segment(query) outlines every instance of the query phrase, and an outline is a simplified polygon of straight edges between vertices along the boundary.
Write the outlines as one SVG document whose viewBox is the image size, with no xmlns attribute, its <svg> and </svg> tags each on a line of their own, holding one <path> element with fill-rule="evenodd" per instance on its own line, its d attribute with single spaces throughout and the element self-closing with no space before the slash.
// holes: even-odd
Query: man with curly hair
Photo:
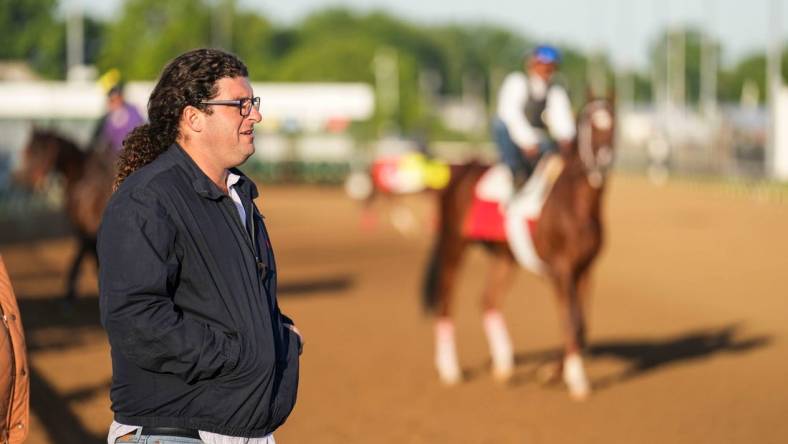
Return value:
<svg viewBox="0 0 788 444">
<path fill-rule="evenodd" d="M 106 208 L 98 237 L 99 277 L 101 319 L 112 347 L 113 374 L 111 396 L 114 417 L 107 443 L 182 442 L 273 444 L 273 431 L 283 424 L 296 403 L 301 338 L 292 321 L 281 313 L 276 298 L 278 273 L 268 232 L 254 201 L 258 194 L 255 184 L 236 168 L 254 153 L 254 127 L 261 119 L 259 97 L 254 97 L 246 66 L 235 56 L 215 49 L 198 49 L 176 57 L 164 69 L 148 103 L 149 123 L 136 128 L 126 139 L 120 159 L 115 192 Z"/>
</svg>

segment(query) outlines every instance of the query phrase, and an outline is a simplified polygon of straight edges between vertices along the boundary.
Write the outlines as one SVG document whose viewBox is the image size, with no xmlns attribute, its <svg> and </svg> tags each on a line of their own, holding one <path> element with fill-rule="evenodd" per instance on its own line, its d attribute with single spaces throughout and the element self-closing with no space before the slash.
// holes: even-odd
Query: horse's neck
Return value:
<svg viewBox="0 0 788 444">
<path fill-rule="evenodd" d="M 567 186 L 571 187 L 571 193 L 574 204 L 575 213 L 583 214 L 594 217 L 598 216 L 600 202 L 602 193 L 604 189 L 604 178 L 601 187 L 592 186 L 588 178 L 588 173 L 585 166 L 576 150 L 566 160 L 566 165 L 563 172 L 566 178 Z"/>
<path fill-rule="evenodd" d="M 87 155 L 79 150 L 75 145 L 65 141 L 59 141 L 60 148 L 58 150 L 55 161 L 55 169 L 64 176 L 67 186 L 76 182 L 82 178 L 85 172 L 85 163 Z"/>
</svg>

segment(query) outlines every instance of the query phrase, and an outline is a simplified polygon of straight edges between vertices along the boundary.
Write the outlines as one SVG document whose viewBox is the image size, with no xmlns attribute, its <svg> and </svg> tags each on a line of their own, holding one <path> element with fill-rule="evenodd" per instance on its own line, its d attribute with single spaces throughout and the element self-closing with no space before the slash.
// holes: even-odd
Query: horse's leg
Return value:
<svg viewBox="0 0 788 444">
<path fill-rule="evenodd" d="M 578 274 L 568 266 L 557 269 L 554 278 L 558 299 L 559 314 L 565 345 L 562 373 L 563 379 L 569 390 L 571 397 L 577 400 L 585 399 L 590 393 L 590 385 L 584 369 L 581 354 L 581 337 L 584 333 L 584 319 L 578 293 L 577 282 Z"/>
<path fill-rule="evenodd" d="M 374 207 L 375 203 L 379 200 L 379 195 L 377 191 L 373 189 L 369 196 L 362 200 L 361 205 L 361 215 L 360 224 L 362 229 L 366 231 L 372 231 L 378 228 L 378 216 Z"/>
<path fill-rule="evenodd" d="M 92 255 L 96 272 L 96 276 L 98 276 L 99 268 L 98 256 L 97 249 L 97 239 L 93 238 L 86 242 L 88 246 L 88 252 Z"/>
<path fill-rule="evenodd" d="M 460 265 L 462 256 L 467 242 L 458 237 L 449 240 L 444 238 L 438 252 L 442 264 L 438 284 L 438 296 L 437 317 L 435 327 L 435 337 L 436 349 L 435 362 L 441 381 L 449 386 L 461 382 L 462 376 L 457 356 L 454 326 L 451 316 L 451 306 L 456 275 Z"/>
<path fill-rule="evenodd" d="M 514 274 L 514 260 L 508 249 L 500 247 L 495 249 L 486 287 L 483 294 L 483 323 L 491 355 L 493 367 L 493 375 L 496 380 L 507 381 L 512 375 L 514 366 L 513 349 L 505 320 L 499 309 L 502 296 L 510 288 Z"/>
<path fill-rule="evenodd" d="M 585 349 L 587 345 L 588 319 L 588 313 L 590 309 L 591 299 L 591 294 L 590 290 L 591 284 L 591 272 L 590 268 L 587 268 L 578 274 L 577 285 L 578 301 L 580 312 L 580 317 L 578 337 L 578 343 L 581 351 Z"/>
<path fill-rule="evenodd" d="M 76 283 L 81 264 L 85 256 L 90 250 L 89 242 L 83 238 L 80 238 L 78 248 L 71 265 L 67 280 L 66 302 L 70 303 L 76 301 Z"/>
<path fill-rule="evenodd" d="M 409 237 L 416 234 L 418 227 L 417 219 L 414 214 L 413 210 L 401 202 L 399 201 L 394 201 L 390 210 L 389 211 L 389 218 L 390 222 L 400 235 L 405 237 Z"/>
</svg>

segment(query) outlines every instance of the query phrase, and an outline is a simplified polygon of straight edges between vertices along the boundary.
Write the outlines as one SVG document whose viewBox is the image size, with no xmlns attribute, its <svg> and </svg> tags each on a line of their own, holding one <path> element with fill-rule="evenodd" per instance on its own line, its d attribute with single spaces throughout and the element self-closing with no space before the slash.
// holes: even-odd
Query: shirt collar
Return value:
<svg viewBox="0 0 788 444">
<path fill-rule="evenodd" d="M 191 180 L 192 185 L 195 191 L 201 196 L 213 200 L 218 200 L 225 195 L 208 177 L 178 143 L 173 143 L 168 152 L 175 162 L 183 167 Z M 228 190 L 230 186 L 235 186 L 252 199 L 256 199 L 259 195 L 256 185 L 244 175 L 241 171 L 236 168 L 230 168 L 227 180 Z"/>
<path fill-rule="evenodd" d="M 241 176 L 230 171 L 228 174 L 226 182 L 227 189 L 230 190 L 230 188 L 234 186 L 238 183 L 241 178 Z"/>
</svg>

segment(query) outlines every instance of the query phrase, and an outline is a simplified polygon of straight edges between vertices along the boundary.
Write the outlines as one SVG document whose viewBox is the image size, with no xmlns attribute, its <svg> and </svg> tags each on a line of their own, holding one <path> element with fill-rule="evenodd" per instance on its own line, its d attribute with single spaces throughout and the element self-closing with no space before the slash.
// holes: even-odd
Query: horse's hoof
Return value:
<svg viewBox="0 0 788 444">
<path fill-rule="evenodd" d="M 512 377 L 514 372 L 513 367 L 509 366 L 505 366 L 497 367 L 497 366 L 493 368 L 492 374 L 495 381 L 501 383 L 505 383 L 509 381 Z"/>
<path fill-rule="evenodd" d="M 504 319 L 500 312 L 496 310 L 488 310 L 484 315 L 483 326 L 487 337 L 492 359 L 492 371 L 494 379 L 499 382 L 506 382 L 513 376 L 514 362 L 511 341 Z"/>
<path fill-rule="evenodd" d="M 449 386 L 455 385 L 461 382 L 462 378 L 462 373 L 456 358 L 456 355 L 452 349 L 441 349 L 442 353 L 439 352 L 435 364 L 440 379 L 443 384 Z"/>
<path fill-rule="evenodd" d="M 441 383 L 446 386 L 453 386 L 457 385 L 462 382 L 462 377 L 461 373 L 458 369 L 457 371 L 439 371 L 439 375 Z"/>
<path fill-rule="evenodd" d="M 583 401 L 587 400 L 590 396 L 591 392 L 590 387 L 586 386 L 582 387 L 569 387 L 569 392 L 570 398 L 574 401 Z"/>
<path fill-rule="evenodd" d="M 573 400 L 580 401 L 587 399 L 591 392 L 591 388 L 583 366 L 582 359 L 579 354 L 572 354 L 565 358 L 563 369 L 563 379 L 569 390 L 570 396 Z"/>
</svg>

